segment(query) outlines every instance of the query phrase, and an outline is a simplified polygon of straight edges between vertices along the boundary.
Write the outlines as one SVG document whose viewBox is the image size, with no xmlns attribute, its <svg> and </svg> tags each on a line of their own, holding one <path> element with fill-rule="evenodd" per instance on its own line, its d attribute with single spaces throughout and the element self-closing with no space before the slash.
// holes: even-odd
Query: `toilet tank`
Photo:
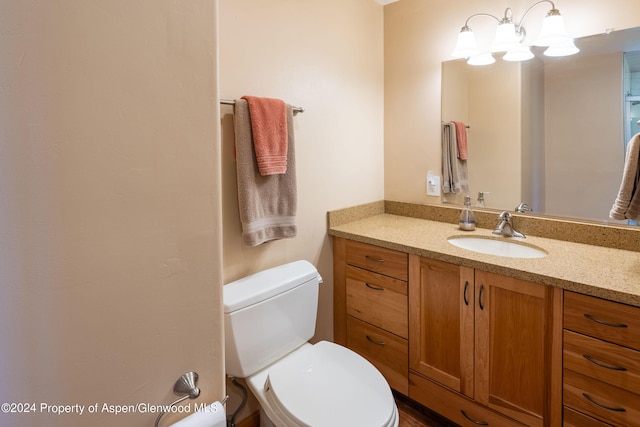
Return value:
<svg viewBox="0 0 640 427">
<path fill-rule="evenodd" d="M 226 373 L 231 376 L 245 378 L 266 367 L 307 342 L 315 333 L 319 285 L 322 280 L 316 268 L 307 261 L 302 260 L 289 263 L 253 274 L 223 286 L 225 338 L 225 355 Z"/>
</svg>

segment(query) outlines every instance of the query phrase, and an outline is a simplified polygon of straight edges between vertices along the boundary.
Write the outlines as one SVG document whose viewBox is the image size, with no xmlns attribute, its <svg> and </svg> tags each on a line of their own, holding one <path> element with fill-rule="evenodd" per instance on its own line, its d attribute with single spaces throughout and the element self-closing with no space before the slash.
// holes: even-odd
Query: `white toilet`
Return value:
<svg viewBox="0 0 640 427">
<path fill-rule="evenodd" d="M 359 426 L 376 427 L 398 427 L 398 412 L 390 387 L 379 371 L 365 359 L 351 350 L 331 342 L 323 341 L 313 345 L 307 342 L 315 333 L 319 285 L 322 280 L 315 267 L 307 261 L 297 261 L 254 274 L 224 286 L 224 304 L 226 373 L 230 376 L 244 379 L 262 407 L 261 424 L 265 426 L 288 427 L 300 426 L 321 427 Z"/>
</svg>

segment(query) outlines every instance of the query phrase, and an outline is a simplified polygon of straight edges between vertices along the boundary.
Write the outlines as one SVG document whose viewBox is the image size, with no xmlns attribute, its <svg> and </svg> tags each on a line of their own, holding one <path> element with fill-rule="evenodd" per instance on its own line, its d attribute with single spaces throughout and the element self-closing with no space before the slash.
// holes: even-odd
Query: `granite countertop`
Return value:
<svg viewBox="0 0 640 427">
<path fill-rule="evenodd" d="M 549 254 L 542 258 L 511 258 L 484 254 L 459 248 L 449 243 L 446 239 L 452 236 L 476 236 L 495 237 L 490 229 L 478 228 L 474 231 L 461 231 L 456 224 L 385 213 L 380 213 L 337 225 L 329 225 L 329 234 L 418 255 L 544 284 L 640 307 L 640 252 L 532 236 L 515 240 L 544 249 Z"/>
</svg>

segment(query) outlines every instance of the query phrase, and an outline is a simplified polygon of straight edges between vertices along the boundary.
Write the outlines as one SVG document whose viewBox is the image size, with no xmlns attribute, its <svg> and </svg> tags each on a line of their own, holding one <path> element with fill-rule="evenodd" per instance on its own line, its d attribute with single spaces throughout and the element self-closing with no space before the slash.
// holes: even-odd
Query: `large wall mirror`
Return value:
<svg viewBox="0 0 640 427">
<path fill-rule="evenodd" d="M 624 224 L 607 218 L 619 188 L 624 164 L 625 144 L 640 128 L 640 28 L 581 38 L 575 41 L 581 52 L 573 56 L 550 58 L 536 51 L 536 58 L 525 62 L 508 62 L 498 58 L 495 63 L 487 66 L 472 66 L 461 60 L 443 62 L 442 71 L 442 121 L 463 121 L 468 127 L 468 166 L 469 193 L 475 200 L 479 192 L 485 193 L 485 207 L 511 211 L 522 202 L 528 203 L 534 213 Z M 443 194 L 443 202 L 461 204 L 463 194 Z"/>
</svg>

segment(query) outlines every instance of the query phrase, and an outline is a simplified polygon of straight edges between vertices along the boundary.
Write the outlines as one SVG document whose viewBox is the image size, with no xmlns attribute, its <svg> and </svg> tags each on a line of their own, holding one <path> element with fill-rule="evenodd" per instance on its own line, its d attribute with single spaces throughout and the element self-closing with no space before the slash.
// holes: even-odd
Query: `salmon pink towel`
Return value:
<svg viewBox="0 0 640 427">
<path fill-rule="evenodd" d="M 456 131 L 456 135 L 458 147 L 458 158 L 461 160 L 467 160 L 468 156 L 468 148 L 467 137 L 466 126 L 463 122 L 452 121 L 455 125 Z"/>
<path fill-rule="evenodd" d="M 286 110 L 286 104 L 282 100 L 270 98 L 263 98 L 251 96 L 242 96 L 248 103 L 255 153 L 260 174 L 264 176 L 287 173 L 287 165 L 288 133 Z"/>
</svg>

